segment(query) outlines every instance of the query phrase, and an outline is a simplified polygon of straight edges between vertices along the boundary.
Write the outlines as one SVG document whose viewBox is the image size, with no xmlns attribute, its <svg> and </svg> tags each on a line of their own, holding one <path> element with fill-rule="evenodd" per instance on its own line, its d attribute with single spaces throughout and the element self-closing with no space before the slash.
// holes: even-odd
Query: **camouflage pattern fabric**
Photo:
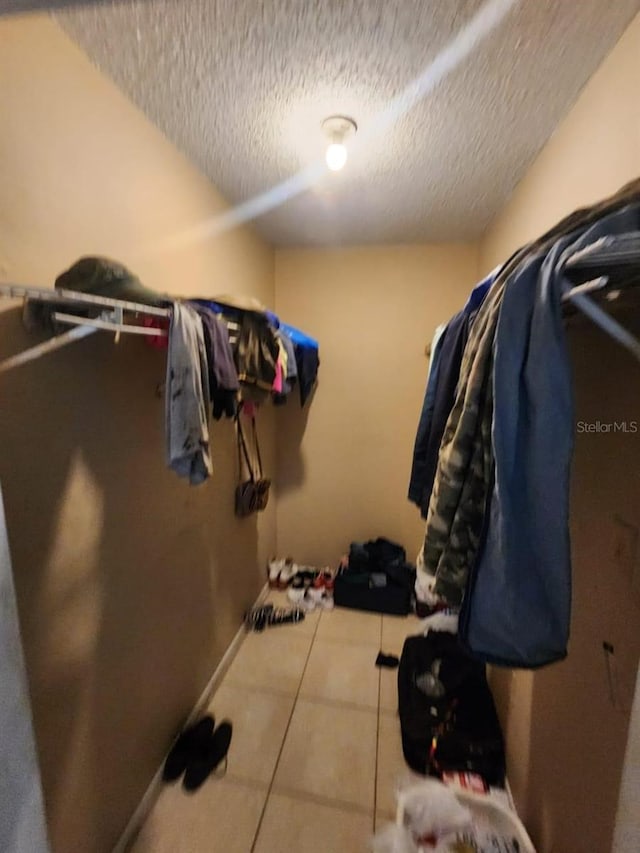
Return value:
<svg viewBox="0 0 640 853">
<path fill-rule="evenodd" d="M 617 194 L 599 204 L 572 213 L 539 239 L 516 252 L 502 268 L 479 310 L 471 328 L 462 361 L 456 397 L 441 443 L 437 471 L 428 510 L 423 554 L 426 574 L 435 578 L 434 593 L 452 607 L 458 607 L 463 599 L 469 572 L 478 554 L 492 481 L 494 465 L 491 435 L 493 415 L 493 345 L 504 289 L 517 278 L 519 268 L 532 256 L 549 251 L 558 238 L 571 232 L 584 230 L 603 216 L 640 198 L 640 180 L 635 180 L 621 189 Z"/>
</svg>

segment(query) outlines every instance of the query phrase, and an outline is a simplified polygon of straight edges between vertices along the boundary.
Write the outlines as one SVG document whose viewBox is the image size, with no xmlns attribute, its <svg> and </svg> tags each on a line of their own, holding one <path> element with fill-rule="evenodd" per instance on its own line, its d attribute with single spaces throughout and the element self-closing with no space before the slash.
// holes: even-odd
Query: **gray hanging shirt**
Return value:
<svg viewBox="0 0 640 853">
<path fill-rule="evenodd" d="M 212 468 L 209 441 L 208 415 L 210 408 L 208 369 L 202 322 L 196 311 L 186 305 L 176 302 L 173 307 L 170 325 L 166 383 L 166 410 L 167 463 L 179 476 L 188 478 L 192 486 L 203 482 L 212 474 Z"/>
</svg>

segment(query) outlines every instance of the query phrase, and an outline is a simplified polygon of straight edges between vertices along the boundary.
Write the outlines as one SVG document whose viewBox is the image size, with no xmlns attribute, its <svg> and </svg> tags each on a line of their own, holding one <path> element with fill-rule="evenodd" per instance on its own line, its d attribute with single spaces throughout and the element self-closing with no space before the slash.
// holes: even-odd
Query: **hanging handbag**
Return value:
<svg viewBox="0 0 640 853">
<path fill-rule="evenodd" d="M 263 511 L 268 504 L 271 480 L 263 476 L 263 471 L 260 451 L 256 426 L 255 417 L 252 417 L 252 428 L 253 440 L 258 466 L 258 475 L 255 482 L 256 489 L 257 511 Z"/>
<path fill-rule="evenodd" d="M 246 517 L 256 512 L 264 510 L 267 506 L 271 481 L 263 476 L 261 459 L 255 422 L 255 418 L 252 418 L 252 436 L 258 464 L 258 472 L 256 477 L 253 463 L 247 445 L 239 413 L 236 417 L 236 427 L 238 447 L 238 472 L 239 480 L 235 493 L 235 514 L 239 517 Z M 243 481 L 243 458 L 249 477 Z"/>
<path fill-rule="evenodd" d="M 246 517 L 257 511 L 257 505 L 256 482 L 239 415 L 235 418 L 238 451 L 238 482 L 235 493 L 235 514 L 239 517 Z M 249 477 L 243 481 L 243 456 Z"/>
</svg>

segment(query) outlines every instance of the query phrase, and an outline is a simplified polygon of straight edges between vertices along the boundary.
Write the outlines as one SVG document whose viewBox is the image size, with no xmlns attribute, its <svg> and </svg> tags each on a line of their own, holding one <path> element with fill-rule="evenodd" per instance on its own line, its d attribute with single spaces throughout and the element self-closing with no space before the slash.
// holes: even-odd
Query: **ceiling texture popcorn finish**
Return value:
<svg viewBox="0 0 640 853">
<path fill-rule="evenodd" d="M 376 134 L 376 116 L 425 69 L 483 6 L 481 0 L 139 0 L 89 4 L 51 3 L 59 23 L 89 56 L 212 181 L 232 204 L 247 202 L 324 157 L 326 142 L 320 122 L 335 113 L 354 117 L 363 138 L 340 173 L 323 173 L 312 186 L 257 218 L 255 224 L 267 239 L 279 246 L 458 240 L 478 237 L 502 207 L 531 162 L 640 7 L 640 0 L 517 0 L 496 28 L 452 71 L 394 124 Z M 36 0 L 8 3 L 12 9 L 46 5 Z"/>
</svg>

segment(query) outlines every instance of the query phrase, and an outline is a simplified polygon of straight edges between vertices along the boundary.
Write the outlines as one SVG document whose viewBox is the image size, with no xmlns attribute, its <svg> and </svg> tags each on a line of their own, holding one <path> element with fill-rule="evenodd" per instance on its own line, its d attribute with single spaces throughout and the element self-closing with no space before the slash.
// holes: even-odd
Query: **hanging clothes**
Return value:
<svg viewBox="0 0 640 853">
<path fill-rule="evenodd" d="M 265 403 L 271 393 L 276 376 L 279 348 L 275 330 L 271 318 L 278 320 L 260 303 L 251 297 L 226 295 L 212 300 L 197 299 L 193 301 L 224 317 L 225 321 L 234 321 L 238 326 L 237 339 L 232 349 L 238 378 L 241 386 L 241 398 L 259 403 Z"/>
<path fill-rule="evenodd" d="M 574 230 L 521 265 L 505 289 L 495 335 L 493 377 L 494 396 L 493 433 L 494 473 L 482 547 L 471 574 L 460 621 L 460 635 L 475 654 L 490 662 L 522 667 L 537 667 L 565 657 L 569 631 L 571 595 L 570 539 L 568 527 L 570 470 L 575 424 L 571 370 L 562 315 L 561 293 L 569 287 L 565 277 L 566 262 L 573 254 L 604 235 L 620 234 L 640 228 L 640 202 L 605 216 L 589 228 Z"/>
<path fill-rule="evenodd" d="M 517 273 L 518 269 L 543 250 L 548 251 L 560 237 L 578 229 L 586 229 L 608 213 L 619 209 L 635 199 L 640 188 L 640 181 L 636 181 L 621 190 L 616 196 L 596 206 L 575 212 L 534 243 L 521 249 L 504 265 L 479 310 L 470 332 L 462 362 L 456 400 L 448 420 L 439 455 L 437 473 L 429 505 L 424 548 L 425 571 L 435 577 L 435 593 L 452 606 L 460 606 L 466 585 L 469 570 L 477 558 L 493 474 L 492 432 L 493 418 L 493 350 L 496 328 L 505 287 Z"/>
<path fill-rule="evenodd" d="M 304 406 L 316 383 L 320 361 L 319 356 L 319 346 L 317 341 L 293 327 L 282 323 L 280 327 L 290 338 L 293 344 L 299 385 L 301 406 Z"/>
<path fill-rule="evenodd" d="M 414 444 L 412 464 L 408 493 L 408 499 L 422 510 L 426 502 L 428 507 L 428 494 L 425 500 L 425 474 L 427 449 L 433 414 L 433 410 L 438 379 L 440 353 L 447 324 L 442 324 L 437 327 L 431 342 L 429 366 L 424 398 Z M 425 509 L 423 517 L 427 518 Z"/>
<path fill-rule="evenodd" d="M 202 322 L 197 312 L 187 305 L 176 302 L 173 307 L 170 323 L 165 395 L 166 401 L 165 415 L 167 443 L 167 463 L 179 476 L 188 478 L 192 485 L 200 484 L 212 474 L 212 468 L 209 441 L 208 416 L 210 405 L 207 357 Z"/>
<path fill-rule="evenodd" d="M 225 326 L 215 313 L 208 308 L 199 303 L 192 303 L 195 309 L 201 318 L 207 357 L 209 392 L 212 405 L 212 414 L 217 421 L 224 415 L 230 418 L 235 417 L 237 409 L 237 399 L 240 386 L 227 330 Z"/>
<path fill-rule="evenodd" d="M 296 381 L 298 375 L 294 347 L 292 340 L 282 329 L 278 329 L 277 334 L 278 340 L 284 349 L 287 355 L 286 366 L 286 371 L 285 380 L 291 385 Z"/>
<path fill-rule="evenodd" d="M 145 344 L 153 349 L 166 350 L 168 347 L 168 341 L 169 319 L 164 317 L 146 316 L 142 318 L 142 326 L 146 328 L 154 328 L 167 334 L 150 335 L 145 337 Z"/>
<path fill-rule="evenodd" d="M 290 338 L 282 329 L 278 328 L 276 333 L 279 344 L 281 348 L 281 354 L 284 371 L 282 387 L 281 393 L 274 393 L 273 398 L 274 405 L 282 405 L 286 403 L 288 395 L 290 394 L 297 380 L 297 368 L 293 343 Z"/>
<path fill-rule="evenodd" d="M 449 321 L 442 335 L 436 342 L 435 364 L 429 375 L 423 408 L 416 438 L 409 492 L 409 498 L 420 507 L 423 518 L 427 517 L 430 498 L 436 473 L 441 442 L 450 412 L 453 408 L 464 349 L 476 314 L 495 278 L 496 270 L 474 287 L 463 309 Z"/>
<path fill-rule="evenodd" d="M 258 391 L 271 392 L 277 373 L 277 363 L 279 352 L 278 342 L 274 331 L 265 315 L 252 312 L 243 311 L 238 316 L 239 330 L 237 343 L 235 351 L 235 360 L 240 382 L 247 385 L 255 386 Z"/>
<path fill-rule="evenodd" d="M 286 349 L 282 342 L 281 336 L 278 330 L 276 336 L 278 342 L 279 352 L 279 357 L 278 359 L 282 367 L 282 375 L 283 385 L 286 380 L 288 369 L 288 354 Z"/>
<path fill-rule="evenodd" d="M 278 355 L 276 361 L 276 373 L 272 387 L 272 392 L 275 394 L 283 394 L 283 382 L 284 372 L 282 355 L 284 351 L 279 341 L 278 342 Z"/>
</svg>

